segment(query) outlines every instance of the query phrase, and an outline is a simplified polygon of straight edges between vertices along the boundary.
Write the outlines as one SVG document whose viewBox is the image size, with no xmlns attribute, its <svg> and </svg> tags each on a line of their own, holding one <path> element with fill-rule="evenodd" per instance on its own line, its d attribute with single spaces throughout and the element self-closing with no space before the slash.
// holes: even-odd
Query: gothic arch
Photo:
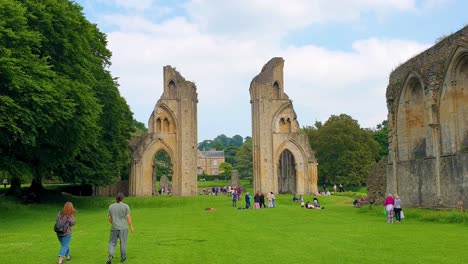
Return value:
<svg viewBox="0 0 468 264">
<path fill-rule="evenodd" d="M 274 133 L 286 134 L 297 131 L 297 125 L 295 125 L 296 117 L 296 115 L 290 103 L 285 103 L 279 107 L 275 114 L 274 114 L 272 126 Z"/>
<path fill-rule="evenodd" d="M 153 181 L 154 157 L 158 151 L 163 150 L 167 152 L 170 157 L 173 165 L 173 171 L 175 175 L 177 169 L 175 156 L 175 152 L 168 142 L 161 139 L 156 139 L 150 141 L 143 145 L 139 156 L 134 156 L 133 160 L 131 178 L 130 180 L 134 183 L 129 187 L 131 188 L 130 193 L 133 194 L 138 194 L 138 196 L 151 196 L 154 182 Z"/>
<path fill-rule="evenodd" d="M 440 113 L 441 155 L 453 154 L 461 151 L 468 150 L 468 47 L 459 46 L 452 57 L 446 72 L 445 82 L 440 92 L 440 100 L 439 105 Z"/>
<path fill-rule="evenodd" d="M 276 99 L 276 100 L 280 99 L 281 94 L 281 90 L 280 85 L 278 81 L 275 81 L 273 85 L 272 99 Z"/>
<path fill-rule="evenodd" d="M 421 78 L 416 73 L 411 73 L 407 77 L 401 93 L 400 95 L 397 113 L 397 122 L 396 126 L 397 130 L 397 149 L 398 161 L 405 161 L 415 159 L 426 158 L 426 134 L 425 105 L 424 86 Z"/>
<path fill-rule="evenodd" d="M 170 80 L 168 84 L 168 99 L 176 99 L 177 97 L 177 90 L 176 85 L 174 81 L 175 80 Z"/>
<path fill-rule="evenodd" d="M 297 192 L 305 193 L 304 186 L 308 181 L 303 179 L 307 173 L 306 160 L 305 152 L 297 142 L 293 140 L 287 140 L 278 147 L 275 152 L 275 167 L 274 169 L 277 188 L 279 193 L 299 193 Z"/>
<path fill-rule="evenodd" d="M 174 134 L 177 130 L 177 121 L 174 116 L 172 112 L 166 104 L 160 103 L 156 106 L 154 113 L 156 116 L 151 118 L 156 118 L 153 131 L 156 133 Z M 148 127 L 153 127 L 151 124 L 151 119 L 150 121 L 150 126 Z"/>
<path fill-rule="evenodd" d="M 164 82 L 163 80 L 164 91 L 157 103 L 151 115 L 149 120 L 147 133 L 133 139 L 131 143 L 132 157 L 132 162 L 130 179 L 129 184 L 129 193 L 133 196 L 150 196 L 153 192 L 153 170 L 154 156 L 158 151 L 163 150 L 170 155 L 172 166 L 172 187 L 173 195 L 180 196 L 188 196 L 195 195 L 197 191 L 196 165 L 197 155 L 196 147 L 197 143 L 197 105 L 198 101 L 195 83 L 187 81 L 171 66 L 164 66 Z M 180 92 L 189 90 L 193 92 Z"/>
</svg>

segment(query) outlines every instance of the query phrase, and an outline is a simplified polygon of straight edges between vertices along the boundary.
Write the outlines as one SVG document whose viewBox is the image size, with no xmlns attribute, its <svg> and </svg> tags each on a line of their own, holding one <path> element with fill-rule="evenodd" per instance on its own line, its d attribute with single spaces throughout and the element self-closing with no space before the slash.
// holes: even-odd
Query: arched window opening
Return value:
<svg viewBox="0 0 468 264">
<path fill-rule="evenodd" d="M 161 132 L 161 124 L 162 126 L 161 119 L 159 118 L 157 118 L 156 123 L 156 132 L 159 133 Z"/>
<path fill-rule="evenodd" d="M 280 87 L 278 82 L 276 82 L 278 81 L 274 82 L 273 86 L 272 99 L 280 99 Z"/>
<path fill-rule="evenodd" d="M 176 89 L 176 85 L 175 85 L 174 81 L 171 80 L 168 85 L 169 97 L 169 99 L 176 99 L 176 93 L 177 93 Z"/>
<path fill-rule="evenodd" d="M 160 195 L 165 195 L 171 192 L 172 186 L 171 181 L 172 183 L 173 166 L 170 155 L 166 151 L 162 149 L 156 153 L 154 157 L 153 176 L 153 195 L 159 194 Z"/>
<path fill-rule="evenodd" d="M 282 133 L 290 133 L 291 131 L 291 122 L 289 118 L 281 118 L 279 122 L 279 132 Z"/>
<path fill-rule="evenodd" d="M 292 153 L 286 148 L 281 154 L 279 159 L 278 166 L 278 193 L 296 193 L 296 166 L 294 157 Z"/>
<path fill-rule="evenodd" d="M 468 151 L 468 54 L 464 54 L 459 56 L 452 66 L 454 69 L 450 82 L 445 85 L 442 89 L 439 109 L 440 113 L 441 151 L 442 155 L 453 154 L 460 151 Z"/>
<path fill-rule="evenodd" d="M 164 133 L 168 133 L 169 132 L 169 128 L 170 124 L 168 119 L 166 117 L 163 121 L 163 131 Z"/>
<path fill-rule="evenodd" d="M 419 79 L 415 77 L 411 77 L 411 78 L 403 89 L 398 109 L 397 133 L 398 143 L 398 153 L 399 161 L 404 161 L 408 160 L 426 158 L 426 132 L 425 109 L 423 87 Z"/>
</svg>

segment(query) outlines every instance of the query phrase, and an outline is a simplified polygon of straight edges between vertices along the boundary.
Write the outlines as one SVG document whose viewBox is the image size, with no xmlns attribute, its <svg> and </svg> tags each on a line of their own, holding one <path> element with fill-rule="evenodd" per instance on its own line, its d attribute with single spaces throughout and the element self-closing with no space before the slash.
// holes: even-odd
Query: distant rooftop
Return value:
<svg viewBox="0 0 468 264">
<path fill-rule="evenodd" d="M 204 157 L 209 158 L 224 158 L 224 150 L 222 151 L 211 150 L 209 151 L 200 151 L 200 152 Z"/>
</svg>

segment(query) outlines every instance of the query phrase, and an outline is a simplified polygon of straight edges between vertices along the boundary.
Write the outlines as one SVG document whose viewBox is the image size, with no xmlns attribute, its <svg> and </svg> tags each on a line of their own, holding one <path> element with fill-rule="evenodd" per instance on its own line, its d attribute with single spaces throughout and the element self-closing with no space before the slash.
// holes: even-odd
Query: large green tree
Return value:
<svg viewBox="0 0 468 264">
<path fill-rule="evenodd" d="M 373 139 L 371 131 L 361 128 L 356 120 L 348 115 L 342 114 L 338 116 L 332 116 L 322 125 L 320 123 L 313 127 L 308 127 L 303 130 L 308 134 L 312 148 L 316 151 L 316 156 L 319 162 L 319 177 L 322 182 L 326 179 L 331 183 L 342 183 L 346 185 L 362 185 L 365 181 L 371 166 L 375 163 L 379 147 L 378 143 Z"/>
<path fill-rule="evenodd" d="M 127 140 L 132 129 L 132 114 L 117 88 L 117 84 L 108 71 L 111 53 L 106 47 L 107 41 L 105 36 L 83 16 L 81 7 L 69 0 L 26 0 L 22 1 L 0 0 L 0 101 L 0 155 L 2 164 L 25 165 L 31 167 L 33 178 L 33 186 L 41 186 L 43 178 L 53 174 L 58 175 L 68 182 L 73 182 L 103 185 L 109 183 L 118 176 L 121 169 L 128 165 L 129 159 Z"/>
<path fill-rule="evenodd" d="M 388 156 L 388 150 L 388 121 L 386 120 L 379 124 L 377 125 L 376 129 L 373 129 L 372 132 L 374 140 L 379 144 L 379 150 L 377 158 L 377 160 L 381 160 Z"/>
<path fill-rule="evenodd" d="M 250 179 L 252 179 L 253 175 L 252 144 L 252 140 L 250 137 L 249 139 L 245 141 L 241 147 L 239 149 L 236 154 L 235 160 L 236 162 L 234 169 L 238 170 L 239 173 L 241 178 Z"/>
</svg>

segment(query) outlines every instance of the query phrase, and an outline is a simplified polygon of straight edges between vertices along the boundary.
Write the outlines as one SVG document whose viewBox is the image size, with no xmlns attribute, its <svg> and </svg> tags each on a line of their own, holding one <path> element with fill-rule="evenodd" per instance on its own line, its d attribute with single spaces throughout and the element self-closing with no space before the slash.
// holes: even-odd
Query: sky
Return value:
<svg viewBox="0 0 468 264">
<path fill-rule="evenodd" d="M 462 0 L 250 0 L 75 0 L 83 9 L 85 16 L 107 35 L 109 48 L 113 55 L 110 70 L 113 76 L 118 78 L 120 92 L 130 106 L 136 120 L 147 124 L 156 103 L 163 93 L 163 66 L 170 65 L 176 68 L 185 78 L 196 83 L 198 95 L 198 141 L 212 139 L 221 134 L 231 137 L 235 135 L 251 136 L 251 111 L 249 87 L 251 81 L 272 57 L 284 57 L 284 90 L 292 101 L 300 126 L 311 126 L 317 121 L 325 122 L 332 115 L 348 114 L 364 128 L 374 128 L 388 117 L 385 94 L 390 72 L 407 60 L 435 44 L 438 38 L 454 33 L 468 24 L 468 1 Z"/>
</svg>

